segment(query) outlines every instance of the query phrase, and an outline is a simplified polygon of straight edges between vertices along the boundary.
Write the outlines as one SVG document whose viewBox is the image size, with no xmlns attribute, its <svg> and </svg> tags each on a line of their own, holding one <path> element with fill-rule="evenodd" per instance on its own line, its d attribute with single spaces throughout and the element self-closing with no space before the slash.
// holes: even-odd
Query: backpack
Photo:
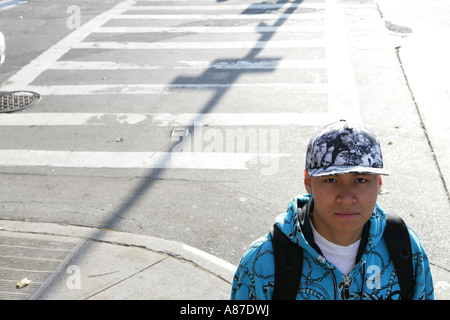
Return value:
<svg viewBox="0 0 450 320">
<path fill-rule="evenodd" d="M 274 224 L 271 229 L 271 233 L 275 263 L 275 279 L 273 295 L 273 300 L 295 300 L 299 286 L 303 261 L 303 248 L 293 242 Z M 383 235 L 391 258 L 398 277 L 401 290 L 400 296 L 402 300 L 411 300 L 415 283 L 413 269 L 410 238 L 408 230 L 402 218 L 393 214 L 388 214 L 386 226 Z"/>
</svg>

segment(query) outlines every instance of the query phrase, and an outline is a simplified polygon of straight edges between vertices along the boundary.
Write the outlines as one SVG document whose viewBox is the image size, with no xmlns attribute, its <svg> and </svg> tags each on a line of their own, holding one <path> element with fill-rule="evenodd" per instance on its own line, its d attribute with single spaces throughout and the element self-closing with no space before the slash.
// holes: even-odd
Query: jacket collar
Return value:
<svg viewBox="0 0 450 320">
<path fill-rule="evenodd" d="M 312 195 L 308 202 L 304 203 L 300 198 L 297 198 L 297 212 L 298 222 L 302 231 L 303 235 L 305 239 L 314 250 L 321 255 L 323 255 L 320 249 L 317 245 L 314 240 L 313 234 L 310 223 L 310 217 L 313 211 L 314 207 L 314 198 Z M 370 223 L 370 219 L 365 223 L 362 235 L 360 244 L 357 255 L 356 254 L 355 264 L 358 263 L 362 256 L 368 240 L 369 236 Z"/>
</svg>

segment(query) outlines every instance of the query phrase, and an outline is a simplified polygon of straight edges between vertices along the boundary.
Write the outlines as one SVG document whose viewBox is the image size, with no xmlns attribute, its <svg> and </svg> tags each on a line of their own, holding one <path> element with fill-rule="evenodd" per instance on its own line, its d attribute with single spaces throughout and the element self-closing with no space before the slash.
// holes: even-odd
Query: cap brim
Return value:
<svg viewBox="0 0 450 320">
<path fill-rule="evenodd" d="M 389 173 L 386 169 L 382 168 L 376 168 L 361 166 L 351 166 L 353 167 L 345 166 L 331 166 L 322 168 L 314 169 L 308 169 L 308 174 L 313 177 L 316 177 L 332 175 L 339 175 L 351 173 L 370 174 L 389 175 Z"/>
</svg>

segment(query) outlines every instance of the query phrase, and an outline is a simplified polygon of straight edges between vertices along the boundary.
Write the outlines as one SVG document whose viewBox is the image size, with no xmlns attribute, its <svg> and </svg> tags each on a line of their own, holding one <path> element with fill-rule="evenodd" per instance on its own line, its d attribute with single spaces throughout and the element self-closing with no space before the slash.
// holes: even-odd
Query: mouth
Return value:
<svg viewBox="0 0 450 320">
<path fill-rule="evenodd" d="M 361 215 L 357 212 L 339 212 L 335 213 L 335 216 L 342 219 L 355 219 L 359 217 Z"/>
</svg>

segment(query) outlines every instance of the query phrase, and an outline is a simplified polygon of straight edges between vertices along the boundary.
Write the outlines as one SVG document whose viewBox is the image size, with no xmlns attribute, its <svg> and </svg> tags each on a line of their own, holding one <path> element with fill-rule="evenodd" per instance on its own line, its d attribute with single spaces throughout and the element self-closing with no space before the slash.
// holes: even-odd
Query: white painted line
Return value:
<svg viewBox="0 0 450 320">
<path fill-rule="evenodd" d="M 0 1 L 0 11 L 5 10 L 11 9 L 12 8 L 16 6 L 28 2 L 25 0 L 3 0 L 5 1 Z"/>
<path fill-rule="evenodd" d="M 209 68 L 214 69 L 227 69 L 225 70 L 234 69 L 306 69 L 327 68 L 326 60 L 266 60 L 262 59 L 261 61 L 248 61 L 244 60 L 230 61 L 224 61 L 215 63 L 211 63 L 207 61 L 178 61 L 184 66 L 179 66 L 173 67 L 176 69 L 205 69 Z"/>
<path fill-rule="evenodd" d="M 202 114 L 194 113 L 172 114 L 168 113 L 162 114 L 151 114 L 151 121 L 158 126 L 177 126 L 186 127 L 194 125 L 207 125 L 211 127 L 216 126 L 312 126 L 329 123 L 331 119 L 327 113 L 208 113 Z"/>
<path fill-rule="evenodd" d="M 205 113 L 201 114 L 197 113 L 187 113 L 173 114 L 167 113 L 151 114 L 151 121 L 158 126 L 174 126 L 186 127 L 194 125 L 223 126 L 309 126 L 324 125 L 334 120 L 339 120 L 339 118 L 334 118 L 328 113 L 312 112 L 310 113 Z"/>
<path fill-rule="evenodd" d="M 23 90 L 23 88 L 34 80 L 53 63 L 59 59 L 72 48 L 74 44 L 81 41 L 98 28 L 117 15 L 127 11 L 136 1 L 125 1 L 97 16 L 68 35 L 53 46 L 48 49 L 6 81 L 2 86 L 3 91 Z"/>
<path fill-rule="evenodd" d="M 179 126 L 186 127 L 196 123 L 211 126 L 290 126 L 304 126 L 322 124 L 326 124 L 329 117 L 324 113 L 314 112 L 316 113 L 203 113 L 205 114 L 192 113 L 170 114 L 171 113 L 153 114 L 152 117 L 152 122 L 159 126 Z"/>
<path fill-rule="evenodd" d="M 338 3 L 338 0 L 326 0 L 325 23 L 325 49 L 326 59 L 328 63 L 327 70 L 327 77 L 329 86 L 328 105 L 328 110 L 330 114 L 340 115 L 342 119 L 361 121 L 360 110 L 355 77 L 348 44 L 348 40 L 343 5 Z"/>
<path fill-rule="evenodd" d="M 99 126 L 112 124 L 133 125 L 146 121 L 145 125 L 165 127 L 189 127 L 198 124 L 221 127 L 219 126 L 304 126 L 321 124 L 325 124 L 329 119 L 328 114 L 320 113 L 210 113 L 206 114 L 192 113 L 171 114 L 169 113 L 66 113 L 12 113 L 0 116 L 0 127 L 11 126 L 82 126 L 86 125 Z"/>
<path fill-rule="evenodd" d="M 140 168 L 144 169 L 153 168 L 178 169 L 199 169 L 222 170 L 244 170 L 249 169 L 248 163 L 258 163 L 258 159 L 262 158 L 266 159 L 277 159 L 290 156 L 286 154 L 258 153 L 184 152 L 103 152 L 69 151 L 27 150 L 0 150 L 0 166 L 42 166 L 76 168 Z"/>
<path fill-rule="evenodd" d="M 177 70 L 194 69 L 207 69 L 234 70 L 257 69 L 307 69 L 326 68 L 327 65 L 325 60 L 280 60 L 263 59 L 255 61 L 245 60 L 225 61 L 213 63 L 206 61 L 177 61 L 175 66 L 171 67 L 160 65 L 125 63 L 121 63 L 110 61 L 57 61 L 48 67 L 49 69 L 60 70 L 150 70 L 173 69 Z"/>
<path fill-rule="evenodd" d="M 252 41 L 218 42 L 81 42 L 73 44 L 72 48 L 83 49 L 107 49 L 120 50 L 124 49 L 129 50 L 150 50 L 154 49 L 158 50 L 177 49 L 248 49 L 271 48 L 302 48 L 323 47 L 325 44 L 323 40 L 281 40 L 279 41 Z"/>
<path fill-rule="evenodd" d="M 206 27 L 185 27 L 181 26 L 175 27 L 126 27 L 128 26 L 120 27 L 102 27 L 94 30 L 94 33 L 171 33 L 222 33 L 226 34 L 235 33 L 271 33 L 275 32 L 279 33 L 300 32 L 319 32 L 324 30 L 324 25 L 306 25 L 304 26 L 250 26 L 228 27 L 214 27 L 210 26 Z"/>
<path fill-rule="evenodd" d="M 277 20 L 281 19 L 286 20 L 306 20 L 310 19 L 319 20 L 323 19 L 323 11 L 318 13 L 282 14 L 186 14 L 188 15 L 182 14 L 123 14 L 112 17 L 114 19 L 137 20 Z"/>
<path fill-rule="evenodd" d="M 0 117 L 0 126 L 44 126 L 67 125 L 82 125 L 86 124 L 91 120 L 101 116 L 101 114 L 89 114 L 67 113 L 29 113 L 17 114 L 11 113 Z"/>
<path fill-rule="evenodd" d="M 145 114 L 127 113 L 27 113 L 17 114 L 11 113 L 4 116 L 0 117 L 0 126 L 68 126 L 91 125 L 107 125 L 108 123 L 123 124 L 136 124 L 148 119 L 149 115 Z"/>
<path fill-rule="evenodd" d="M 286 3 L 267 3 L 245 4 L 225 4 L 205 5 L 201 5 L 159 6 L 152 5 L 140 6 L 134 6 L 129 10 L 138 11 L 154 11 L 158 10 L 171 11 L 202 11 L 235 10 L 255 10 L 259 9 L 266 10 L 292 9 L 296 8 L 324 9 L 324 3 L 294 3 L 288 2 Z"/>
<path fill-rule="evenodd" d="M 63 70 L 142 70 L 156 70 L 163 69 L 163 66 L 146 64 L 125 63 L 121 63 L 110 61 L 57 61 L 48 67 L 50 69 Z"/>
<path fill-rule="evenodd" d="M 247 84 L 157 84 L 132 84 L 128 85 L 124 84 L 86 85 L 66 85 L 44 86 L 28 86 L 21 89 L 38 92 L 42 95 L 84 95 L 113 94 L 144 94 L 157 95 L 172 94 L 178 90 L 209 90 L 238 89 L 255 90 L 262 89 L 266 92 L 296 92 L 301 93 L 303 92 L 328 93 L 328 84 L 296 83 L 258 83 L 252 84 Z"/>
</svg>

